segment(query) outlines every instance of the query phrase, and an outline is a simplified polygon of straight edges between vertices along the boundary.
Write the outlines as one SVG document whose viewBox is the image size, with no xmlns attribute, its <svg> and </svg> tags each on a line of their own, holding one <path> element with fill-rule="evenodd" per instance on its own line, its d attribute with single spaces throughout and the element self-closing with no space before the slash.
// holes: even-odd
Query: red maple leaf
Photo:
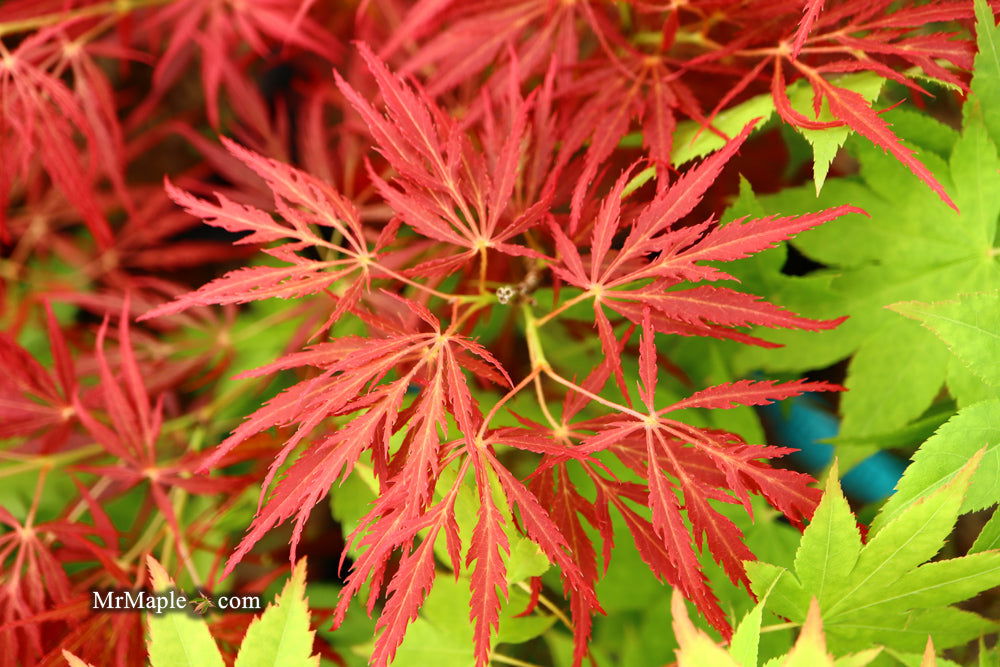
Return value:
<svg viewBox="0 0 1000 667">
<path fill-rule="evenodd" d="M 519 256 L 527 255 L 540 257 L 539 253 L 508 241 L 539 223 L 547 208 L 544 200 L 524 210 L 515 210 L 511 203 L 518 180 L 527 132 L 528 104 L 511 92 L 509 100 L 514 107 L 509 119 L 509 126 L 502 131 L 489 125 L 478 137 L 484 148 L 477 150 L 459 121 L 449 116 L 420 91 L 411 89 L 398 75 L 393 75 L 365 44 L 360 43 L 359 50 L 378 85 L 389 116 L 384 116 L 336 73 L 338 87 L 365 121 L 378 150 L 397 174 L 390 184 L 369 169 L 371 177 L 381 195 L 403 221 L 425 237 L 464 249 L 458 254 L 436 258 L 433 262 L 412 270 L 419 275 L 446 275 L 477 256 L 485 257 L 488 250 Z"/>
<path fill-rule="evenodd" d="M 859 209 L 845 205 L 813 214 L 787 218 L 742 219 L 723 226 L 710 219 L 698 224 L 683 226 L 678 224 L 692 211 L 752 130 L 751 123 L 732 141 L 664 189 L 635 216 L 620 250 L 611 250 L 612 238 L 622 229 L 621 196 L 630 172 L 624 173 L 606 197 L 592 227 L 589 255 L 584 259 L 574 243 L 558 226 L 551 227 L 561 261 L 552 270 L 567 283 L 586 290 L 563 306 L 593 297 L 595 321 L 605 354 L 617 359 L 617 348 L 604 307 L 638 324 L 648 307 L 651 326 L 661 333 L 720 337 L 761 345 L 770 344 L 738 330 L 745 325 L 813 329 L 834 328 L 841 320 L 824 321 L 812 320 L 790 313 L 755 296 L 724 287 L 701 285 L 682 287 L 683 283 L 732 279 L 724 271 L 701 262 L 723 262 L 743 258 L 766 249 L 805 230 Z"/>
</svg>

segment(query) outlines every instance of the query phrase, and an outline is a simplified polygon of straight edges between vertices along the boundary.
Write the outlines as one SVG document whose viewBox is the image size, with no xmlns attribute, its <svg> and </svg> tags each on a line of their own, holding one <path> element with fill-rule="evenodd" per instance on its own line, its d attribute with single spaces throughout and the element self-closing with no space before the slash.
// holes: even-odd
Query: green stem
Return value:
<svg viewBox="0 0 1000 667">
<path fill-rule="evenodd" d="M 534 663 L 527 662 L 511 657 L 496 653 L 492 653 L 490 657 L 491 661 L 502 664 L 512 665 L 516 667 L 542 667 Z"/>
<path fill-rule="evenodd" d="M 536 322 L 536 327 L 540 327 L 542 326 L 569 308 L 594 295 L 591 291 L 586 291 L 568 300 L 552 311 L 539 318 Z"/>
<path fill-rule="evenodd" d="M 760 632 L 761 634 L 766 633 L 780 631 L 790 629 L 798 628 L 802 624 L 791 622 L 784 623 L 765 626 L 761 627 Z"/>
<path fill-rule="evenodd" d="M 23 462 L 6 467 L 0 468 L 0 478 L 9 476 L 36 469 L 50 469 L 80 460 L 102 452 L 103 448 L 97 444 L 93 444 L 75 449 L 71 451 L 59 454 L 36 456 L 23 456 Z M 13 453 L 1 453 L 0 458 L 22 458 L 21 456 Z"/>
<path fill-rule="evenodd" d="M 547 609 L 572 632 L 574 628 L 571 620 L 567 617 L 563 611 L 543 594 L 539 594 L 538 600 L 541 605 Z M 526 592 L 530 594 L 531 590 L 529 586 L 523 582 L 518 582 L 517 586 Z"/>
<path fill-rule="evenodd" d="M 646 421 L 650 416 L 639 412 L 633 409 L 604 398 L 565 378 L 551 370 L 551 368 L 546 368 L 545 373 L 555 381 L 576 392 L 582 394 L 591 400 L 619 412 L 630 415 L 642 421 Z"/>
<path fill-rule="evenodd" d="M 529 305 L 523 304 L 522 309 L 525 319 L 525 331 L 531 365 L 533 370 L 544 369 L 549 369 L 550 367 L 543 350 L 538 333 L 539 321 L 535 319 L 534 315 Z"/>
</svg>

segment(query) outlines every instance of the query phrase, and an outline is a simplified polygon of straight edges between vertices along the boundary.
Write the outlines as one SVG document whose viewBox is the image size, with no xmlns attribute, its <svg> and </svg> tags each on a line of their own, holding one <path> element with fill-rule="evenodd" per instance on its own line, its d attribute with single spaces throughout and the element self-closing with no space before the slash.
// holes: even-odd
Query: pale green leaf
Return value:
<svg viewBox="0 0 1000 667">
<path fill-rule="evenodd" d="M 852 131 L 848 126 L 816 130 L 796 128 L 812 146 L 814 158 L 813 172 L 816 194 L 820 193 L 827 177 L 831 163 Z M 870 103 L 877 98 L 885 81 L 882 77 L 870 72 L 844 75 L 830 82 L 834 85 L 858 93 Z M 789 100 L 794 108 L 808 117 L 815 118 L 812 108 L 813 91 L 811 86 L 800 84 L 788 87 Z M 824 98 L 819 117 L 815 119 L 827 123 L 834 119 Z"/>
<path fill-rule="evenodd" d="M 954 226 L 953 232 L 969 240 L 970 246 L 980 248 L 986 253 L 984 260 L 991 261 L 998 214 L 1000 214 L 1000 198 L 991 195 L 1000 183 L 1000 176 L 997 172 L 1000 167 L 996 146 L 987 133 L 983 116 L 976 105 L 968 105 L 975 109 L 967 115 L 961 136 L 956 143 L 950 159 L 950 166 L 955 202 L 959 207 L 961 224 Z"/>
<path fill-rule="evenodd" d="M 720 667 L 742 667 L 728 652 L 721 647 L 705 633 L 695 627 L 689 618 L 683 597 L 678 591 L 674 590 L 671 603 L 672 619 L 672 624 L 679 646 L 676 652 L 679 667 L 702 667 L 709 665 Z"/>
<path fill-rule="evenodd" d="M 511 591 L 510 598 L 501 609 L 499 630 L 495 639 L 495 643 L 517 644 L 526 642 L 540 635 L 555 624 L 557 620 L 555 616 L 547 613 L 535 613 L 525 616 L 519 616 L 528 607 L 529 596 L 518 587 Z"/>
<path fill-rule="evenodd" d="M 978 642 L 978 667 L 994 667 L 1000 664 L 1000 646 L 994 646 L 987 648 L 981 636 Z"/>
<path fill-rule="evenodd" d="M 925 655 L 920 653 L 906 653 L 893 651 L 889 654 L 907 667 L 924 667 L 925 663 Z M 959 663 L 940 657 L 935 657 L 934 667 L 962 667 Z"/>
<path fill-rule="evenodd" d="M 469 667 L 475 663 L 474 655 L 473 629 L 469 619 L 470 592 L 467 579 L 457 581 L 451 576 L 436 577 L 435 583 L 421 608 L 420 616 L 408 626 L 404 639 L 397 652 L 393 667 Z"/>
<path fill-rule="evenodd" d="M 196 618 L 181 610 L 173 610 L 157 614 L 151 613 L 147 614 L 149 633 L 147 649 L 152 667 L 224 667 L 223 658 L 203 618 Z M 148 556 L 147 563 L 154 589 L 162 592 L 172 587 L 173 583 L 163 568 L 153 557 Z"/>
<path fill-rule="evenodd" d="M 955 415 L 955 411 L 949 403 L 942 403 L 931 406 L 930 410 L 921 418 L 903 427 L 887 432 L 857 437 L 840 436 L 824 439 L 826 443 L 841 446 L 859 446 L 870 445 L 884 449 L 909 447 L 923 442 L 933 435 L 937 429 Z"/>
<path fill-rule="evenodd" d="M 860 346 L 851 360 L 845 385 L 848 390 L 841 399 L 844 416 L 840 434 L 845 437 L 859 437 L 876 434 L 900 427 L 923 414 L 940 391 L 944 378 L 949 354 L 943 344 L 923 328 L 900 318 L 900 322 L 893 322 L 872 333 Z"/>
<path fill-rule="evenodd" d="M 971 486 L 962 507 L 963 512 L 974 511 L 988 507 L 1000 500 L 1000 399 L 978 403 L 962 410 L 946 423 L 918 449 L 898 484 L 896 493 L 891 496 L 873 522 L 873 530 L 879 530 L 917 500 L 926 496 L 950 481 L 968 460 L 980 449 L 986 448 L 982 463 L 973 478 Z"/>
<path fill-rule="evenodd" d="M 890 520 L 872 528 L 869 541 L 860 552 L 856 566 L 842 589 L 842 596 L 824 610 L 826 619 L 833 618 L 839 610 L 843 615 L 893 594 L 893 584 L 912 569 L 933 557 L 941 548 L 953 528 L 972 476 L 983 454 L 978 451 L 958 472 L 951 481 L 933 493 L 921 497 L 899 512 Z"/>
<path fill-rule="evenodd" d="M 235 667 L 319 667 L 319 655 L 312 656 L 313 632 L 310 628 L 310 614 L 305 592 L 306 560 L 300 559 L 275 602 L 269 605 L 261 616 L 253 620 L 248 628 L 235 663 Z"/>
<path fill-rule="evenodd" d="M 982 401 L 993 399 L 997 396 L 997 388 L 985 383 L 979 376 L 974 374 L 958 357 L 953 356 L 949 361 L 946 379 L 946 384 L 949 392 L 955 400 L 956 406 L 960 409 L 973 405 Z"/>
<path fill-rule="evenodd" d="M 703 127 L 699 122 L 686 120 L 678 123 L 673 136 L 673 150 L 671 154 L 671 161 L 676 167 L 696 158 L 704 156 L 722 147 L 727 141 L 717 134 Z M 769 93 L 756 96 L 721 112 L 714 119 L 712 125 L 721 133 L 729 137 L 736 136 L 752 119 L 761 118 L 756 127 L 761 128 L 774 112 L 773 96 Z"/>
<path fill-rule="evenodd" d="M 889 307 L 897 312 L 919 321 L 943 340 L 948 347 L 972 372 L 991 385 L 1000 387 L 1000 292 L 964 294 L 958 300 L 934 303 L 910 302 L 897 303 Z M 1000 203 L 1000 197 L 992 199 Z"/>
<path fill-rule="evenodd" d="M 933 609 L 917 610 L 908 614 L 894 615 L 875 615 L 865 618 L 863 622 L 838 623 L 836 629 L 828 628 L 828 640 L 833 643 L 870 647 L 878 643 L 904 651 L 915 652 L 923 650 L 928 635 L 932 635 L 935 645 L 941 650 L 962 645 L 984 634 L 996 631 L 996 623 L 976 614 L 953 607 L 941 607 Z"/>
<path fill-rule="evenodd" d="M 1000 144 L 1000 30 L 996 26 L 994 14 L 986 0 L 974 0 L 978 52 L 974 64 L 974 75 L 971 86 L 974 95 L 979 99 L 989 131 L 994 143 Z"/>
<path fill-rule="evenodd" d="M 806 620 L 798 637 L 795 644 L 782 664 L 783 667 L 812 667 L 833 666 L 834 662 L 832 656 L 827 652 L 826 639 L 823 633 L 823 629 L 820 606 L 814 597 L 810 602 Z"/>
<path fill-rule="evenodd" d="M 838 483 L 837 466 L 835 462 L 828 476 L 824 495 L 802 539 L 795 557 L 795 568 L 796 574 L 803 587 L 818 599 L 820 606 L 824 608 L 836 598 L 855 566 L 862 548 L 860 535 L 857 529 L 856 520 Z"/>
<path fill-rule="evenodd" d="M 804 618 L 810 598 L 793 574 L 784 568 L 760 561 L 749 561 L 744 564 L 751 585 L 751 589 L 756 596 L 761 597 L 768 594 L 766 608 L 782 616 L 791 618 L 795 617 Z"/>
<path fill-rule="evenodd" d="M 873 612 L 883 613 L 902 611 L 909 609 L 943 606 L 962 601 L 976 595 L 980 592 L 1000 585 L 1000 550 L 969 555 L 964 557 L 928 563 L 905 575 L 895 582 L 877 604 L 870 605 Z M 855 612 L 866 607 L 859 605 L 854 608 Z"/>
<path fill-rule="evenodd" d="M 532 577 L 540 576 L 549 569 L 550 564 L 547 558 L 535 542 L 529 539 L 521 537 L 514 537 L 511 543 L 510 555 L 506 564 L 507 570 L 507 579 L 509 584 L 514 584 Z"/>
<path fill-rule="evenodd" d="M 1000 291 L 1000 266 L 994 246 L 1000 209 L 1000 166 L 994 145 L 984 131 L 981 115 L 968 115 L 962 134 L 938 127 L 928 140 L 935 147 L 921 151 L 921 159 L 960 203 L 963 212 L 958 215 L 921 188 L 908 170 L 867 142 L 848 140 L 847 147 L 860 163 L 859 175 L 829 181 L 818 198 L 812 187 L 792 188 L 757 200 L 767 213 L 785 215 L 806 213 L 848 201 L 866 210 L 871 217 L 847 216 L 797 236 L 791 243 L 808 257 L 827 266 L 803 278 L 785 276 L 771 266 L 769 276 L 754 279 L 779 304 L 808 316 L 828 318 L 847 315 L 849 319 L 834 330 L 821 332 L 757 331 L 760 335 L 784 346 L 776 350 L 750 349 L 739 352 L 737 371 L 799 372 L 851 359 L 842 407 L 841 437 L 858 441 L 900 429 L 924 415 L 946 381 L 960 406 L 985 398 L 980 380 L 957 368 L 946 345 L 932 332 L 885 308 L 901 301 L 951 301 L 961 294 Z M 843 470 L 875 450 L 866 443 L 839 452 Z M 900 122 L 900 136 L 920 148 L 920 123 Z M 895 111 L 885 115 L 892 123 Z"/>
<path fill-rule="evenodd" d="M 875 647 L 870 649 L 851 654 L 838 658 L 834 662 L 834 667 L 865 667 L 873 662 L 883 651 L 883 647 Z"/>
<path fill-rule="evenodd" d="M 963 643 L 992 627 L 990 621 L 947 605 L 973 596 L 1000 583 L 1000 552 L 991 552 L 969 557 L 925 563 L 938 552 L 952 530 L 983 452 L 979 451 L 965 458 L 967 464 L 946 484 L 909 505 L 880 527 L 871 531 L 868 543 L 854 557 L 859 538 L 833 476 L 821 505 L 801 539 L 805 545 L 796 556 L 796 578 L 782 568 L 759 562 L 746 564 L 753 591 L 759 595 L 773 585 L 766 607 L 771 611 L 794 622 L 805 623 L 809 596 L 821 585 L 828 601 L 820 604 L 828 646 L 834 654 L 881 645 L 905 652 L 921 650 L 929 633 L 943 649 Z M 820 584 L 836 572 L 836 584 Z M 852 565 L 844 568 L 843 559 Z M 848 545 L 845 553 L 841 541 Z"/>
<path fill-rule="evenodd" d="M 766 602 L 766 598 L 762 598 L 744 617 L 734 631 L 730 644 L 729 652 L 734 660 L 743 667 L 756 667 L 758 660 L 758 655 L 762 617 L 763 612 Z"/>
</svg>

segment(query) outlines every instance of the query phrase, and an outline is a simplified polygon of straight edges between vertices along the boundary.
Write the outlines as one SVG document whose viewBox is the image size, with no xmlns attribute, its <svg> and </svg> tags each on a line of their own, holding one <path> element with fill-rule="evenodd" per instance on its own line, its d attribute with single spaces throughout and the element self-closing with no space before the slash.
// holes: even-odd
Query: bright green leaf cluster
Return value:
<svg viewBox="0 0 1000 667">
<path fill-rule="evenodd" d="M 754 592 L 759 596 L 768 595 L 766 608 L 795 622 L 805 624 L 812 598 L 817 600 L 829 645 L 834 652 L 860 650 L 879 645 L 902 652 L 920 652 L 930 635 L 938 649 L 960 645 L 996 628 L 996 623 L 952 605 L 1000 584 L 1000 551 L 988 550 L 958 558 L 928 562 L 938 553 L 954 526 L 984 452 L 979 451 L 945 484 L 932 493 L 926 494 L 887 518 L 878 517 L 865 545 L 834 472 L 829 478 L 824 498 L 802 539 L 792 571 L 763 562 L 751 563 L 748 567 Z"/>
</svg>

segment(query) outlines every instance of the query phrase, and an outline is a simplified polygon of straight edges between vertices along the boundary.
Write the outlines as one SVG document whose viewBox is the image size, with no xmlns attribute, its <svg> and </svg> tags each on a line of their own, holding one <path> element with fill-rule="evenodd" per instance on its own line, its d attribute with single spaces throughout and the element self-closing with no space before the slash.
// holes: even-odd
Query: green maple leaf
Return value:
<svg viewBox="0 0 1000 667">
<path fill-rule="evenodd" d="M 897 491 L 886 503 L 874 525 L 890 520 L 919 498 L 951 480 L 965 462 L 982 447 L 986 448 L 982 463 L 976 473 L 962 507 L 963 512 L 982 510 L 1000 502 L 1000 292 L 962 295 L 958 300 L 935 303 L 905 302 L 892 305 L 892 309 L 921 323 L 944 342 L 952 354 L 949 376 L 961 370 L 969 377 L 975 376 L 988 398 L 964 407 L 919 448 L 897 486 Z M 974 551 L 981 551 L 995 547 L 999 541 L 997 521 L 996 517 L 983 532 Z"/>
<path fill-rule="evenodd" d="M 764 282 L 782 305 L 813 317 L 851 316 L 838 329 L 821 332 L 776 332 L 769 338 L 786 346 L 779 350 L 741 350 L 738 364 L 743 370 L 798 371 L 822 367 L 851 357 L 842 404 L 842 437 L 852 439 L 892 432 L 924 414 L 945 383 L 961 405 L 985 398 L 981 379 L 964 364 L 951 364 L 947 346 L 930 330 L 885 308 L 892 303 L 913 300 L 929 302 L 952 300 L 963 293 L 992 292 L 1000 289 L 1000 257 L 995 246 L 1000 208 L 1000 161 L 974 97 L 961 134 L 927 118 L 919 119 L 911 114 L 889 114 L 899 135 L 922 146 L 921 158 L 952 194 L 962 213 L 955 213 L 920 186 L 911 174 L 893 158 L 862 142 L 849 143 L 861 166 L 858 175 L 829 181 L 818 199 L 810 185 L 759 199 L 766 212 L 802 213 L 848 202 L 866 210 L 870 216 L 850 215 L 801 235 L 792 243 L 804 255 L 828 267 L 804 277 L 783 276 L 760 263 L 737 269 L 736 277 L 771 270 L 771 277 Z M 860 448 L 843 458 L 855 461 L 868 454 Z"/>
<path fill-rule="evenodd" d="M 310 628 L 310 613 L 305 591 L 306 560 L 300 559 L 274 604 L 270 604 L 261 616 L 254 619 L 248 628 L 235 663 L 235 667 L 319 667 L 319 656 L 312 654 L 314 632 Z"/>
<path fill-rule="evenodd" d="M 975 0 L 976 28 L 978 52 L 974 64 L 974 68 L 977 74 L 971 85 L 973 93 L 981 102 L 985 124 L 994 143 L 1000 144 L 1000 30 L 997 29 L 996 20 L 990 7 L 985 0 Z"/>
<path fill-rule="evenodd" d="M 843 146 L 849 135 L 853 133 L 848 126 L 815 130 L 794 128 L 803 136 L 813 149 L 813 175 L 816 194 L 820 193 L 824 185 L 831 164 L 837 153 Z M 859 93 L 867 102 L 872 102 L 880 95 L 885 79 L 871 72 L 866 72 L 837 78 L 836 86 Z M 798 82 L 789 88 L 789 100 L 794 108 L 808 117 L 825 123 L 836 119 L 829 110 L 827 102 L 824 98 L 818 117 L 811 113 L 813 90 L 802 82 Z"/>
<path fill-rule="evenodd" d="M 204 619 L 194 617 L 179 611 L 169 611 L 161 614 L 147 614 L 149 632 L 147 646 L 151 667 L 222 667 L 225 663 Z M 159 562 L 148 555 L 147 564 L 154 589 L 160 593 L 175 585 Z"/>
<path fill-rule="evenodd" d="M 922 323 L 945 343 L 955 356 L 954 362 L 962 363 L 967 370 L 992 387 L 1000 387 L 1000 291 L 963 295 L 957 300 L 930 304 L 919 302 L 904 302 L 890 306 L 893 310 Z"/>
<path fill-rule="evenodd" d="M 964 464 L 978 451 L 985 448 L 982 462 L 973 479 L 962 506 L 962 513 L 985 509 L 1000 501 L 1000 398 L 981 402 L 963 409 L 945 424 L 918 449 L 896 488 L 896 492 L 888 500 L 873 524 L 876 528 L 898 515 L 915 501 L 947 483 L 956 476 Z"/>
<path fill-rule="evenodd" d="M 310 628 L 310 614 L 305 592 L 306 560 L 299 561 L 275 602 L 268 605 L 264 612 L 253 620 L 248 628 L 235 661 L 236 667 L 315 667 L 319 665 L 319 655 L 312 655 L 313 632 Z M 204 619 L 180 612 L 148 615 L 149 637 L 147 644 L 151 667 L 223 666 L 223 659 Z M 159 591 L 172 587 L 173 583 L 161 565 L 149 556 L 147 562 L 154 588 Z"/>
<path fill-rule="evenodd" d="M 903 652 L 921 651 L 930 635 L 938 649 L 959 645 L 996 628 L 994 623 L 975 614 L 949 606 L 1000 584 L 1000 550 L 984 551 L 959 558 L 926 562 L 937 554 L 955 525 L 974 473 L 984 454 L 979 450 L 945 485 L 913 502 L 886 520 L 880 516 L 865 545 L 834 473 L 829 478 L 824 498 L 800 542 L 793 571 L 763 562 L 747 564 L 753 590 L 759 596 L 768 591 L 768 609 L 795 622 L 805 623 L 812 598 L 817 598 L 828 643 L 834 654 L 880 645 Z"/>
</svg>

